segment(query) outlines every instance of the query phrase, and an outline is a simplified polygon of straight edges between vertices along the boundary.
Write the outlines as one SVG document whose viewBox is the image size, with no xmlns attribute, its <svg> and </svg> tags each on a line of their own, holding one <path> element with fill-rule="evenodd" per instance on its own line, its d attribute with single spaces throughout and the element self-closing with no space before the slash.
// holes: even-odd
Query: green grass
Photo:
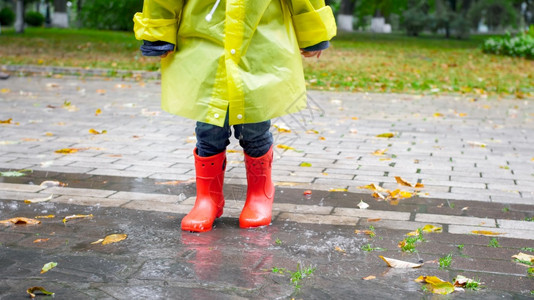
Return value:
<svg viewBox="0 0 534 300">
<path fill-rule="evenodd" d="M 412 253 L 418 251 L 414 248 L 416 248 L 416 244 L 419 242 L 425 241 L 425 240 L 422 233 L 422 229 L 420 228 L 416 230 L 419 233 L 415 236 L 411 236 L 406 238 L 399 243 L 399 246 L 403 252 L 408 252 Z"/>
<path fill-rule="evenodd" d="M 497 248 L 501 247 L 497 239 L 495 238 L 491 238 L 489 242 L 488 247 Z"/>
<path fill-rule="evenodd" d="M 344 33 L 334 38 L 331 48 L 324 52 L 320 59 L 304 59 L 305 73 L 308 86 L 314 89 L 344 91 L 422 93 L 441 94 L 445 93 L 468 94 L 477 97 L 481 95 L 491 95 L 514 96 L 521 98 L 534 96 L 534 61 L 530 60 L 485 54 L 480 49 L 480 45 L 488 36 L 473 35 L 469 40 L 444 39 L 432 36 L 410 37 L 400 34 L 383 35 L 366 33 Z M 12 28 L 3 28 L 0 37 L 0 64 L 23 64 L 135 70 L 159 70 L 159 58 L 143 57 L 139 51 L 140 41 L 136 41 L 132 32 L 99 31 L 83 29 L 27 28 L 24 34 L 15 34 Z"/>
<path fill-rule="evenodd" d="M 443 257 L 439 258 L 439 267 L 440 269 L 444 269 L 449 268 L 452 262 L 452 254 L 449 254 Z"/>
</svg>

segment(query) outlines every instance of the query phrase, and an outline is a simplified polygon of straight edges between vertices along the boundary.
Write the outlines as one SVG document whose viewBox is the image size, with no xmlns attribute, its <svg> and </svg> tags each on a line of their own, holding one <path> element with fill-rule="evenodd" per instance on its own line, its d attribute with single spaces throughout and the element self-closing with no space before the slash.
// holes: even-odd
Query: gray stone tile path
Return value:
<svg viewBox="0 0 534 300">
<path fill-rule="evenodd" d="M 534 285 L 525 268 L 512 261 L 510 256 L 534 247 L 534 223 L 524 219 L 534 217 L 534 105 L 532 100 L 489 99 L 458 96 L 435 96 L 309 92 L 309 106 L 300 113 L 272 120 L 276 148 L 273 178 L 277 185 L 272 226 L 262 230 L 239 230 L 236 222 L 246 195 L 246 179 L 242 152 L 234 139 L 228 151 L 228 166 L 225 181 L 226 210 L 212 232 L 196 236 L 178 231 L 181 216 L 189 211 L 195 200 L 192 153 L 195 143 L 194 122 L 162 112 L 159 106 L 159 83 L 66 77 L 13 77 L 0 83 L 0 171 L 33 170 L 22 177 L 0 177 L 0 219 L 56 213 L 57 219 L 43 221 L 38 229 L 21 226 L 0 228 L 0 249 L 6 259 L 0 261 L 0 299 L 17 299 L 26 284 L 49 283 L 59 296 L 75 296 L 80 299 L 171 298 L 177 293 L 202 298 L 309 298 L 313 299 L 352 298 L 356 290 L 364 298 L 426 297 L 413 279 L 420 275 L 437 275 L 449 280 L 458 274 L 482 278 L 487 287 L 483 292 L 456 294 L 459 299 L 528 297 Z M 443 233 L 426 235 L 427 242 L 419 244 L 417 254 L 402 253 L 396 245 L 408 232 L 428 224 L 442 227 Z M 413 272 L 390 270 L 379 263 L 378 254 L 361 250 L 367 244 L 386 249 L 382 255 L 410 261 L 424 260 L 426 268 Z M 288 282 L 288 274 L 271 272 L 272 266 L 294 270 L 297 263 L 316 266 L 320 272 L 298 291 Z M 385 189 L 417 192 L 417 196 L 391 203 L 373 198 L 370 191 L 360 187 L 373 183 Z M 126 232 L 130 237 L 125 244 L 102 249 L 89 243 L 112 232 Z M 60 257 L 68 267 L 50 275 L 34 275 L 34 266 Z M 58 218 L 73 213 L 95 213 L 94 219 L 65 227 Z M 438 269 L 437 259 L 454 252 L 453 266 L 445 270 Z M 376 227 L 377 239 L 355 234 L 353 229 L 366 229 Z M 417 190 L 397 184 L 396 175 L 413 184 L 422 183 L 425 187 Z M 43 180 L 60 180 L 66 187 L 39 187 Z M 53 195 L 50 202 L 27 205 L 22 201 Z M 48 236 L 52 242 L 40 245 L 32 243 L 36 235 Z M 488 241 L 496 237 L 502 247 L 489 248 Z M 54 151 L 71 147 L 78 151 L 63 155 Z M 357 206 L 361 200 L 371 206 L 364 211 Z M 377 280 L 362 281 L 367 275 L 377 275 Z M 496 235 L 473 234 L 484 230 Z M 392 138 L 376 137 L 391 132 Z M 306 189 L 313 192 L 309 197 L 302 194 Z"/>
</svg>

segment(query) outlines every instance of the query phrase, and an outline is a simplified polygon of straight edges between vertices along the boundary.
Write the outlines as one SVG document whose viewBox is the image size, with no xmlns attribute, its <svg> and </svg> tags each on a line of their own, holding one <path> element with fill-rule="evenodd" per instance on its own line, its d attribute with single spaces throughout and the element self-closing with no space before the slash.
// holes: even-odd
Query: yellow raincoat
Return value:
<svg viewBox="0 0 534 300">
<path fill-rule="evenodd" d="M 162 76 L 162 108 L 171 113 L 222 127 L 228 111 L 230 125 L 261 122 L 286 114 L 295 112 L 306 107 L 305 83 L 299 48 L 305 48 L 331 39 L 336 33 L 335 19 L 329 6 L 325 6 L 324 0 L 221 0 L 219 4 L 214 0 L 145 0 L 142 13 L 134 14 L 134 29 L 137 40 L 165 41 L 176 45 L 176 51 L 161 60 Z"/>
</svg>

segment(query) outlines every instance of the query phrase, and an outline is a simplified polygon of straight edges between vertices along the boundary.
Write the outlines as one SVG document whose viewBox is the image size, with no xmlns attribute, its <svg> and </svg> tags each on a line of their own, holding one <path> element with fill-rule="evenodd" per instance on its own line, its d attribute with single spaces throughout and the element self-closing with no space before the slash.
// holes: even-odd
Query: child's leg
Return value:
<svg viewBox="0 0 534 300">
<path fill-rule="evenodd" d="M 270 121 L 258 123 L 239 125 L 234 126 L 235 134 L 244 150 L 245 154 L 245 162 L 247 173 L 247 196 L 245 205 L 239 219 L 240 227 L 246 228 L 270 225 L 272 214 L 272 206 L 274 195 L 274 186 L 271 178 L 271 174 L 273 155 L 273 150 L 272 146 L 273 142 L 272 135 L 269 131 L 270 125 Z"/>
<path fill-rule="evenodd" d="M 200 232 L 211 230 L 214 220 L 222 215 L 224 205 L 223 186 L 226 163 L 225 149 L 229 142 L 228 139 L 231 133 L 227 122 L 223 128 L 205 123 L 197 122 L 196 130 L 197 140 L 197 147 L 194 151 L 196 178 L 197 197 L 193 208 L 189 214 L 183 218 L 181 224 L 182 230 Z"/>
</svg>

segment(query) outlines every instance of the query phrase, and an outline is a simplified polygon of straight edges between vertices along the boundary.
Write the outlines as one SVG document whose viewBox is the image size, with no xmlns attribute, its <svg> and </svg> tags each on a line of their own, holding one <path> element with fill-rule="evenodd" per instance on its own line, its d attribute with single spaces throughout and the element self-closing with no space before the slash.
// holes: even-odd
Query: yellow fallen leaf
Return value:
<svg viewBox="0 0 534 300">
<path fill-rule="evenodd" d="M 328 190 L 330 191 L 328 192 L 346 192 L 349 190 L 345 188 L 332 188 Z"/>
<path fill-rule="evenodd" d="M 12 118 L 10 118 L 6 120 L 0 120 L 0 124 L 12 124 Z"/>
<path fill-rule="evenodd" d="M 127 234 L 113 234 L 106 236 L 102 242 L 102 245 L 104 245 L 119 242 L 127 238 Z"/>
<path fill-rule="evenodd" d="M 307 130 L 306 133 L 311 134 L 319 134 L 319 131 L 315 130 Z"/>
<path fill-rule="evenodd" d="M 274 127 L 279 131 L 277 132 L 284 133 L 289 133 L 292 131 L 284 125 L 273 124 L 273 128 Z"/>
<path fill-rule="evenodd" d="M 473 230 L 475 231 L 470 232 L 474 234 L 485 235 L 502 235 L 503 233 L 494 232 L 485 230 Z"/>
<path fill-rule="evenodd" d="M 443 114 L 438 112 L 437 112 L 432 115 L 435 117 L 443 117 Z"/>
<path fill-rule="evenodd" d="M 293 150 L 295 151 L 296 149 L 292 147 L 282 144 L 279 144 L 278 143 L 277 148 L 287 150 Z"/>
<path fill-rule="evenodd" d="M 46 242 L 50 239 L 48 238 L 40 238 L 42 239 L 37 239 L 32 242 L 34 243 L 39 243 Z"/>
<path fill-rule="evenodd" d="M 467 116 L 467 113 L 459 113 L 458 115 L 459 117 L 463 117 Z"/>
<path fill-rule="evenodd" d="M 3 224 L 8 226 L 11 225 L 36 225 L 41 223 L 41 221 L 34 219 L 22 217 L 16 217 L 9 219 L 0 221 L 0 224 Z"/>
<path fill-rule="evenodd" d="M 396 268 L 418 268 L 422 266 L 424 264 L 417 264 L 400 260 L 389 258 L 384 257 L 382 256 L 378 256 L 383 260 L 384 260 L 389 267 Z"/>
<path fill-rule="evenodd" d="M 47 132 L 46 131 L 45 136 L 50 136 L 48 137 L 54 136 L 54 134 L 50 132 Z"/>
<path fill-rule="evenodd" d="M 312 167 L 312 164 L 307 162 L 303 162 L 298 166 L 303 167 Z"/>
<path fill-rule="evenodd" d="M 396 199 L 405 199 L 413 197 L 413 194 L 409 192 L 396 189 L 398 190 L 396 190 L 389 192 L 389 197 L 387 198 Z"/>
<path fill-rule="evenodd" d="M 386 200 L 386 197 L 380 193 L 378 192 L 374 192 L 372 195 L 372 197 L 383 200 Z"/>
<path fill-rule="evenodd" d="M 105 130 L 103 130 L 100 132 L 96 130 L 91 128 L 90 130 L 89 128 L 89 133 L 96 135 L 100 134 L 104 134 L 108 132 Z"/>
<path fill-rule="evenodd" d="M 23 202 L 27 204 L 38 203 L 50 201 L 53 197 L 53 194 L 50 195 L 50 196 L 43 198 L 35 198 L 23 200 L 25 201 Z"/>
<path fill-rule="evenodd" d="M 346 251 L 338 246 L 336 246 L 334 250 L 342 253 L 345 253 Z"/>
<path fill-rule="evenodd" d="M 392 138 L 396 135 L 393 133 L 381 133 L 383 134 L 376 135 L 376 137 L 383 138 Z"/>
<path fill-rule="evenodd" d="M 372 280 L 376 279 L 376 276 L 372 275 L 370 275 L 366 277 L 361 278 L 364 280 Z"/>
<path fill-rule="evenodd" d="M 401 176 L 395 176 L 395 178 L 398 184 L 405 186 L 412 187 L 413 187 L 413 185 L 400 177 Z"/>
<path fill-rule="evenodd" d="M 93 216 L 92 214 L 86 215 L 77 214 L 75 215 L 66 216 L 63 220 L 63 223 L 65 223 L 71 220 L 77 219 L 92 218 Z"/>
<path fill-rule="evenodd" d="M 417 189 L 424 188 L 424 184 L 420 183 L 416 183 L 414 187 L 415 188 Z"/>
<path fill-rule="evenodd" d="M 386 149 L 383 149 L 375 150 L 372 154 L 376 156 L 381 156 L 386 155 L 384 154 L 388 151 L 387 147 Z"/>
<path fill-rule="evenodd" d="M 44 219 L 55 218 L 55 215 L 51 215 L 53 214 L 50 215 L 36 216 L 35 219 Z"/>
<path fill-rule="evenodd" d="M 360 118 L 356 117 L 352 117 L 351 119 L 354 120 L 358 120 Z"/>
<path fill-rule="evenodd" d="M 106 92 L 106 90 L 104 89 L 97 89 L 96 92 L 98 94 L 104 95 Z"/>
<path fill-rule="evenodd" d="M 226 152 L 229 153 L 243 153 L 243 150 L 228 149 Z"/>
<path fill-rule="evenodd" d="M 40 272 L 41 274 L 45 273 L 54 268 L 58 265 L 57 264 L 56 262 L 48 262 L 50 263 L 46 263 L 42 268 L 41 272 Z"/>
<path fill-rule="evenodd" d="M 27 289 L 27 295 L 28 293 L 31 299 L 35 298 L 37 293 L 35 292 L 39 292 L 39 294 L 52 296 L 55 294 L 52 292 L 47 291 L 44 287 L 36 286 L 35 287 L 31 287 Z"/>
<path fill-rule="evenodd" d="M 381 220 L 381 218 L 369 218 L 365 221 L 370 222 L 377 222 Z"/>
<path fill-rule="evenodd" d="M 95 116 L 97 116 L 101 114 L 102 112 L 102 110 L 101 109 L 97 109 L 95 112 Z"/>
<path fill-rule="evenodd" d="M 8 88 L 2 88 L 1 90 L 0 88 L 0 92 L 3 93 L 9 93 L 11 90 Z"/>
<path fill-rule="evenodd" d="M 73 148 L 63 148 L 65 149 L 60 149 L 55 151 L 55 153 L 62 154 L 70 154 L 78 152 L 81 149 Z"/>
</svg>

